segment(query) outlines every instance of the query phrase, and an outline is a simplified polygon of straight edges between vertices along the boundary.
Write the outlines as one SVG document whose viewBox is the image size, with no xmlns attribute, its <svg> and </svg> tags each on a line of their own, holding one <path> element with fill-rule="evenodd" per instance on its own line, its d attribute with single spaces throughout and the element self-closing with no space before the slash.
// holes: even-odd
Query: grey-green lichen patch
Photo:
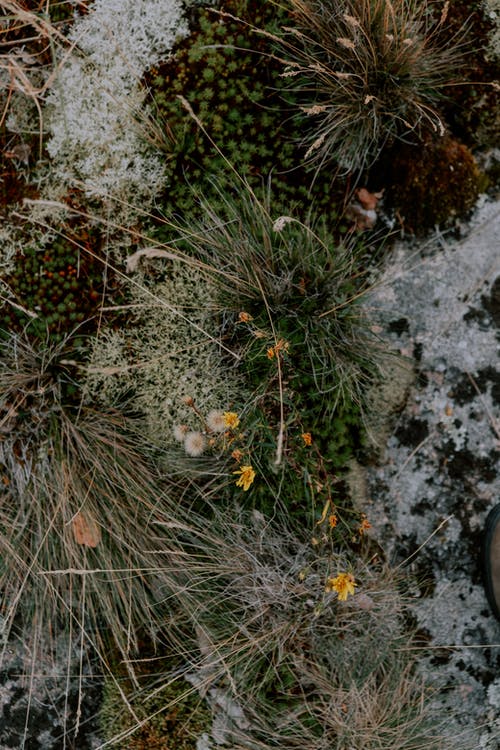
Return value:
<svg viewBox="0 0 500 750">
<path fill-rule="evenodd" d="M 125 401 L 145 416 L 150 439 L 162 446 L 175 445 L 174 430 L 175 424 L 185 424 L 191 430 L 200 429 L 200 422 L 194 410 L 186 405 L 185 398 L 192 398 L 200 412 L 206 416 L 211 409 L 225 410 L 246 398 L 238 368 L 238 360 L 219 340 L 213 285 L 199 269 L 176 260 L 169 264 L 163 280 L 154 282 L 139 273 L 132 277 L 127 325 L 118 329 L 101 331 L 92 341 L 86 388 L 89 399 L 111 404 Z"/>
<path fill-rule="evenodd" d="M 491 20 L 494 24 L 494 28 L 490 35 L 490 41 L 488 51 L 488 56 L 498 60 L 500 59 L 500 0 L 484 0 L 484 12 L 487 18 Z"/>
<path fill-rule="evenodd" d="M 370 448 L 379 459 L 383 458 L 383 453 L 394 424 L 396 416 L 404 407 L 411 386 L 415 379 L 414 362 L 410 359 L 393 353 L 392 357 L 389 353 L 383 367 L 383 376 L 370 389 L 367 399 L 368 403 L 366 425 L 369 444 Z"/>
</svg>

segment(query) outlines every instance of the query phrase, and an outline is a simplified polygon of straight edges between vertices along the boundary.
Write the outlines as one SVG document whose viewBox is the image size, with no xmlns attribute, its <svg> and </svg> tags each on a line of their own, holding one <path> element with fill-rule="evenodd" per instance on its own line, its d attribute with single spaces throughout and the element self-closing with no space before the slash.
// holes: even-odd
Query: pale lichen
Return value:
<svg viewBox="0 0 500 750">
<path fill-rule="evenodd" d="M 127 327 L 118 331 L 106 331 L 94 338 L 86 388 L 89 398 L 111 403 L 127 399 L 130 405 L 145 416 L 149 435 L 153 441 L 165 446 L 176 444 L 174 429 L 177 424 L 186 424 L 189 430 L 199 430 L 201 426 L 197 414 L 185 405 L 186 396 L 193 398 L 200 412 L 206 416 L 211 410 L 223 410 L 236 401 L 244 399 L 243 385 L 237 367 L 237 359 L 221 345 L 213 302 L 214 292 L 212 285 L 200 271 L 190 265 L 175 261 L 170 263 L 165 279 L 154 284 L 138 274 L 134 275 L 130 293 L 131 310 L 136 320 L 129 320 Z"/>
<path fill-rule="evenodd" d="M 89 14 L 76 20 L 70 32 L 70 40 L 75 46 L 73 54 L 58 63 L 58 73 L 47 101 L 46 124 L 50 136 L 46 147 L 52 159 L 52 177 L 64 185 L 82 187 L 87 196 L 106 200 L 118 198 L 121 203 L 140 203 L 143 209 L 161 187 L 165 175 L 159 148 L 151 144 L 148 132 L 148 112 L 140 80 L 145 71 L 167 54 L 177 39 L 188 32 L 182 16 L 182 4 L 176 0 L 96 0 Z"/>
</svg>

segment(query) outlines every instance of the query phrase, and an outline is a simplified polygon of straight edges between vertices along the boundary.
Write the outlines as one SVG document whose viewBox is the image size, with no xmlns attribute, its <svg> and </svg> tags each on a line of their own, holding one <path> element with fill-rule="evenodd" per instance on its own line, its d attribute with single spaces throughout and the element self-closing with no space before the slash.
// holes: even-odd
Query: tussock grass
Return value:
<svg viewBox="0 0 500 750">
<path fill-rule="evenodd" d="M 2 493 L 0 520 L 0 584 L 8 626 L 20 621 L 29 630 L 35 621 L 40 638 L 51 628 L 70 623 L 88 631 L 98 645 L 102 645 L 101 635 L 112 638 L 124 655 L 136 649 L 138 630 L 154 634 L 159 620 L 154 609 L 158 573 L 169 557 L 163 523 L 173 506 L 161 486 L 130 419 L 116 411 L 97 410 L 79 403 L 72 376 L 74 362 L 65 358 L 67 340 L 56 346 L 37 347 L 21 336 L 11 335 L 0 342 L 0 386 Z"/>
<path fill-rule="evenodd" d="M 385 145 L 395 139 L 417 143 L 425 133 L 445 134 L 445 126 L 439 110 L 443 88 L 454 80 L 464 62 L 464 36 L 460 32 L 444 44 L 440 37 L 441 29 L 446 22 L 448 2 L 444 4 L 441 17 L 434 21 L 430 3 L 421 0 L 289 0 L 293 23 L 284 30 L 278 44 L 286 66 L 284 76 L 290 77 L 290 88 L 302 112 L 303 123 L 310 123 L 303 144 L 306 149 L 305 160 L 320 168 L 333 160 L 347 171 L 359 171 L 371 165 Z"/>
<path fill-rule="evenodd" d="M 232 512 L 214 513 L 209 529 L 191 532 L 189 550 L 184 567 L 187 584 L 179 601 L 178 622 L 172 621 L 167 629 L 174 652 L 184 656 L 184 668 L 177 666 L 163 688 L 159 677 L 156 695 L 172 695 L 171 685 L 180 677 L 195 686 L 211 705 L 217 718 L 214 726 L 218 739 L 233 748 L 309 748 L 409 750 L 443 747 L 436 726 L 429 722 L 425 689 L 407 649 L 408 639 L 404 624 L 405 601 L 396 576 L 381 563 L 349 557 L 324 545 L 314 545 L 300 529 L 292 529 L 283 516 L 274 524 L 258 513 L 245 512 L 235 506 Z M 325 585 L 329 577 L 350 569 L 357 583 L 357 592 L 344 603 Z M 115 739 L 117 746 L 135 728 L 131 727 Z M 164 706 L 166 712 L 174 710 L 175 699 Z"/>
<path fill-rule="evenodd" d="M 184 227 L 183 247 L 202 262 L 206 270 L 216 282 L 224 332 L 231 338 L 241 321 L 239 315 L 243 311 L 250 316 L 254 345 L 262 348 L 262 341 L 271 341 L 275 347 L 280 339 L 286 342 L 303 388 L 312 388 L 329 415 L 341 403 L 354 401 L 361 406 L 365 389 L 375 376 L 380 364 L 381 352 L 358 302 L 370 286 L 369 274 L 363 266 L 368 257 L 366 249 L 350 235 L 343 241 L 335 241 L 325 227 L 312 216 L 308 222 L 301 222 L 293 216 L 274 215 L 270 192 L 260 201 L 247 184 L 233 184 L 232 190 L 217 189 L 216 206 L 200 197 L 203 219 Z"/>
</svg>

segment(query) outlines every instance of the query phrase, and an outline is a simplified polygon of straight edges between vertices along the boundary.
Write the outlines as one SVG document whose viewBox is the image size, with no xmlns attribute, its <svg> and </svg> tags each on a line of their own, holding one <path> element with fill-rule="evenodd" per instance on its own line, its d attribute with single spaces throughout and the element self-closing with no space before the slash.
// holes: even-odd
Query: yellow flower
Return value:
<svg viewBox="0 0 500 750">
<path fill-rule="evenodd" d="M 251 465 L 243 465 L 236 471 L 232 473 L 236 475 L 240 475 L 236 482 L 236 486 L 242 487 L 245 492 L 249 489 L 255 478 L 256 474 Z"/>
<path fill-rule="evenodd" d="M 312 443 L 312 438 L 311 433 L 307 432 L 308 433 L 302 433 L 301 436 L 306 446 L 310 446 Z"/>
<path fill-rule="evenodd" d="M 240 423 L 238 415 L 234 412 L 223 412 L 223 418 L 225 427 L 232 429 L 236 429 Z"/>
<path fill-rule="evenodd" d="M 327 579 L 326 592 L 337 591 L 339 601 L 346 601 L 349 595 L 354 595 L 356 583 L 354 577 L 349 573 L 340 573 L 334 578 Z"/>
<path fill-rule="evenodd" d="M 274 347 L 267 348 L 267 355 L 268 359 L 272 359 L 283 351 L 288 353 L 289 349 L 289 343 L 283 339 L 279 339 Z"/>
<path fill-rule="evenodd" d="M 252 316 L 248 313 L 244 311 L 239 312 L 238 321 L 239 322 L 245 323 L 250 321 L 253 320 Z"/>
<path fill-rule="evenodd" d="M 372 526 L 364 514 L 363 513 L 361 519 L 362 517 L 361 523 L 359 528 L 359 532 L 360 536 L 363 536 L 365 530 L 370 529 Z"/>
<path fill-rule="evenodd" d="M 331 514 L 328 518 L 330 528 L 334 528 L 337 526 L 338 520 L 337 516 L 335 514 Z"/>
<path fill-rule="evenodd" d="M 238 449 L 234 449 L 231 454 L 231 457 L 237 461 L 238 462 L 242 461 L 243 455 L 242 451 Z"/>
</svg>

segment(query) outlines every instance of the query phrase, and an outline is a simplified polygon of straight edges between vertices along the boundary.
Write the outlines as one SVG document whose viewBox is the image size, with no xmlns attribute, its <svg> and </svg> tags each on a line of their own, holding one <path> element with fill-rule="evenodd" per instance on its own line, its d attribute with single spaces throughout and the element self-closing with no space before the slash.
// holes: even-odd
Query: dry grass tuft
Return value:
<svg viewBox="0 0 500 750">
<path fill-rule="evenodd" d="M 283 517 L 273 524 L 258 513 L 248 514 L 234 507 L 232 513 L 214 513 L 209 528 L 190 535 L 190 553 L 185 562 L 186 585 L 179 598 L 179 622 L 169 629 L 175 652 L 185 656 L 182 678 L 195 685 L 212 707 L 216 718 L 212 731 L 217 739 L 233 748 L 307 748 L 311 750 L 355 748 L 361 750 L 436 750 L 442 746 L 435 724 L 429 722 L 426 691 L 407 646 L 409 637 L 404 625 L 405 602 L 395 575 L 378 562 L 354 559 L 327 546 L 312 545 L 302 532 L 290 529 Z M 357 581 L 356 593 L 343 603 L 326 585 L 328 577 L 349 569 Z M 160 696 L 177 678 L 175 673 L 167 683 L 156 691 Z"/>
<path fill-rule="evenodd" d="M 2 43 L 0 54 L 0 89 L 4 90 L 5 94 L 0 115 L 0 129 L 4 125 L 15 98 L 20 97 L 25 102 L 27 98 L 38 112 L 39 153 L 41 157 L 43 131 L 42 101 L 53 84 L 59 70 L 55 63 L 56 50 L 64 61 L 65 52 L 70 53 L 72 46 L 64 34 L 51 19 L 47 12 L 49 3 L 41 0 L 37 3 L 28 3 L 17 0 L 0 0 L 0 39 Z M 81 6 L 86 6 L 82 1 Z"/>
<path fill-rule="evenodd" d="M 11 335 L 0 343 L 0 387 L 2 495 L 0 518 L 0 585 L 7 631 L 15 622 L 41 642 L 52 628 L 69 627 L 82 632 L 99 648 L 111 637 L 124 656 L 135 650 L 139 631 L 155 636 L 159 618 L 154 607 L 157 598 L 158 574 L 167 565 L 176 543 L 169 544 L 165 525 L 174 506 L 163 490 L 130 420 L 119 412 L 80 405 L 72 374 L 74 362 L 65 358 L 68 341 L 56 346 L 35 346 L 20 336 Z"/>
<path fill-rule="evenodd" d="M 290 78 L 290 87 L 308 121 L 308 133 L 303 142 L 306 152 L 305 159 L 319 168 L 333 160 L 347 171 L 357 171 L 371 165 L 385 145 L 395 139 L 416 142 L 426 133 L 444 134 L 444 126 L 439 110 L 442 89 L 455 78 L 463 63 L 464 43 L 461 35 L 445 45 L 439 41 L 441 28 L 446 22 L 445 11 L 437 22 L 433 22 L 430 7 L 424 0 L 289 0 L 294 25 L 286 28 L 278 44 L 287 66 L 283 75 Z"/>
</svg>

